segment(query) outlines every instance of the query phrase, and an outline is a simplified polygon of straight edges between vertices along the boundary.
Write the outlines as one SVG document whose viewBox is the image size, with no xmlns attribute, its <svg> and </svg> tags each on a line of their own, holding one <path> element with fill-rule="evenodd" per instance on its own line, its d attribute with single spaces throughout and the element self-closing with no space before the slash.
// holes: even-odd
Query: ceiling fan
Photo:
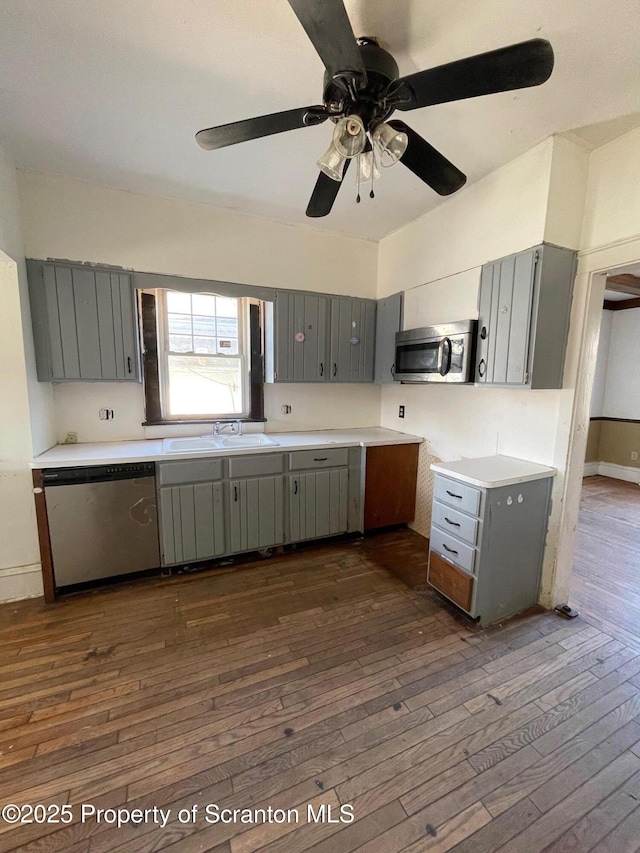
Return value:
<svg viewBox="0 0 640 853">
<path fill-rule="evenodd" d="M 288 0 L 325 66 L 323 104 L 284 111 L 201 130 L 196 135 L 197 144 L 206 149 L 215 149 L 282 132 L 319 124 L 329 119 L 335 124 L 330 147 L 318 161 L 320 173 L 306 211 L 308 217 L 322 217 L 330 212 L 349 164 L 356 157 L 358 162 L 358 202 L 360 182 L 371 182 L 379 176 L 378 165 L 391 165 L 398 160 L 440 195 L 452 194 L 464 185 L 467 176 L 401 120 L 389 120 L 394 110 L 407 111 L 432 105 L 542 84 L 550 77 L 554 62 L 553 49 L 548 41 L 537 38 L 401 77 L 395 59 L 372 38 L 355 38 L 343 0 Z"/>
</svg>

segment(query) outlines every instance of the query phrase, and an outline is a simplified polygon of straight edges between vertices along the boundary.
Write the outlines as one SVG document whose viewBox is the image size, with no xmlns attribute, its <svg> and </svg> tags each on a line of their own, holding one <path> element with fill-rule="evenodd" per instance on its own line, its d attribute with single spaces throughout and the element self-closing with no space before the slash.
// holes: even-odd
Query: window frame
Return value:
<svg viewBox="0 0 640 853">
<path fill-rule="evenodd" d="M 262 323 L 263 307 L 260 301 L 247 297 L 223 297 L 236 299 L 238 304 L 239 334 L 238 354 L 230 355 L 222 353 L 208 354 L 194 353 L 193 357 L 217 356 L 224 358 L 241 359 L 243 382 L 243 413 L 227 413 L 200 415 L 169 415 L 165 408 L 168 403 L 168 358 L 171 353 L 168 349 L 168 315 L 166 295 L 172 288 L 139 291 L 138 299 L 143 355 L 143 373 L 146 419 L 143 426 L 200 423 L 210 424 L 219 421 L 264 422 L 264 367 Z M 214 293 L 201 293 L 210 296 L 219 296 Z M 178 355 L 193 355 L 189 353 L 174 353 Z"/>
</svg>

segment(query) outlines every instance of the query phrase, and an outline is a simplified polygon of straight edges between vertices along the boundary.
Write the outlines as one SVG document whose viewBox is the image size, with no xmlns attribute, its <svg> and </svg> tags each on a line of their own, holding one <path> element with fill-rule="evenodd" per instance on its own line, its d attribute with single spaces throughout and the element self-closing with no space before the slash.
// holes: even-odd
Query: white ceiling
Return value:
<svg viewBox="0 0 640 853">
<path fill-rule="evenodd" d="M 196 201 L 377 240 L 440 203 L 441 199 L 400 164 L 383 172 L 374 202 L 367 197 L 356 207 L 353 180 L 348 178 L 330 215 L 322 220 L 307 220 L 303 213 L 317 176 L 315 161 L 328 145 L 331 128 L 325 124 L 206 153 L 194 143 L 197 129 L 271 112 L 318 103 L 321 99 L 323 66 L 286 0 L 1 0 L 0 5 L 0 141 L 21 167 L 75 176 L 137 191 Z M 579 128 L 586 144 L 601 144 L 603 132 L 590 137 L 588 127 L 597 123 L 606 136 L 640 123 L 635 113 L 640 102 L 640 16 L 636 0 L 510 0 L 345 0 L 356 35 L 374 35 L 395 55 L 402 75 L 539 35 L 551 40 L 557 61 L 551 80 L 541 87 L 428 108 L 401 116 L 467 174 L 471 183 L 553 134 Z"/>
</svg>

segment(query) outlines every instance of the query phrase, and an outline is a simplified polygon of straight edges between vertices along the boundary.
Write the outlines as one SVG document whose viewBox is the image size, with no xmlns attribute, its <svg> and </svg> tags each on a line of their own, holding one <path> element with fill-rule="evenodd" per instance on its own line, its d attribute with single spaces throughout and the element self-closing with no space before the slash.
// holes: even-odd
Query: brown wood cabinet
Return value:
<svg viewBox="0 0 640 853">
<path fill-rule="evenodd" d="M 365 501 L 364 512 L 364 531 L 410 522 L 414 519 L 416 495 L 419 444 L 400 444 L 368 447 L 366 453 Z"/>
<path fill-rule="evenodd" d="M 473 578 L 444 560 L 432 551 L 429 556 L 428 582 L 438 589 L 451 600 L 465 610 L 469 610 L 471 606 L 473 586 Z"/>
</svg>

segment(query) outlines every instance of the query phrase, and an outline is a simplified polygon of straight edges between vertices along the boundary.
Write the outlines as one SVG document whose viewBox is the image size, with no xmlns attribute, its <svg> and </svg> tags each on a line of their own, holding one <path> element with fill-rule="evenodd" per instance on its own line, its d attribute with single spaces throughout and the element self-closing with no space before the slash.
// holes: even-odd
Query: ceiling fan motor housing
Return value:
<svg viewBox="0 0 640 853">
<path fill-rule="evenodd" d="M 387 108 L 384 103 L 385 94 L 390 83 L 398 78 L 399 70 L 396 61 L 390 53 L 379 46 L 378 41 L 370 36 L 357 39 L 359 51 L 367 73 L 367 83 L 363 89 L 359 89 L 355 100 L 345 96 L 345 89 L 325 71 L 323 101 L 332 111 L 342 106 L 343 114 L 360 116 L 367 128 L 384 120 L 392 114 L 394 108 Z"/>
</svg>

